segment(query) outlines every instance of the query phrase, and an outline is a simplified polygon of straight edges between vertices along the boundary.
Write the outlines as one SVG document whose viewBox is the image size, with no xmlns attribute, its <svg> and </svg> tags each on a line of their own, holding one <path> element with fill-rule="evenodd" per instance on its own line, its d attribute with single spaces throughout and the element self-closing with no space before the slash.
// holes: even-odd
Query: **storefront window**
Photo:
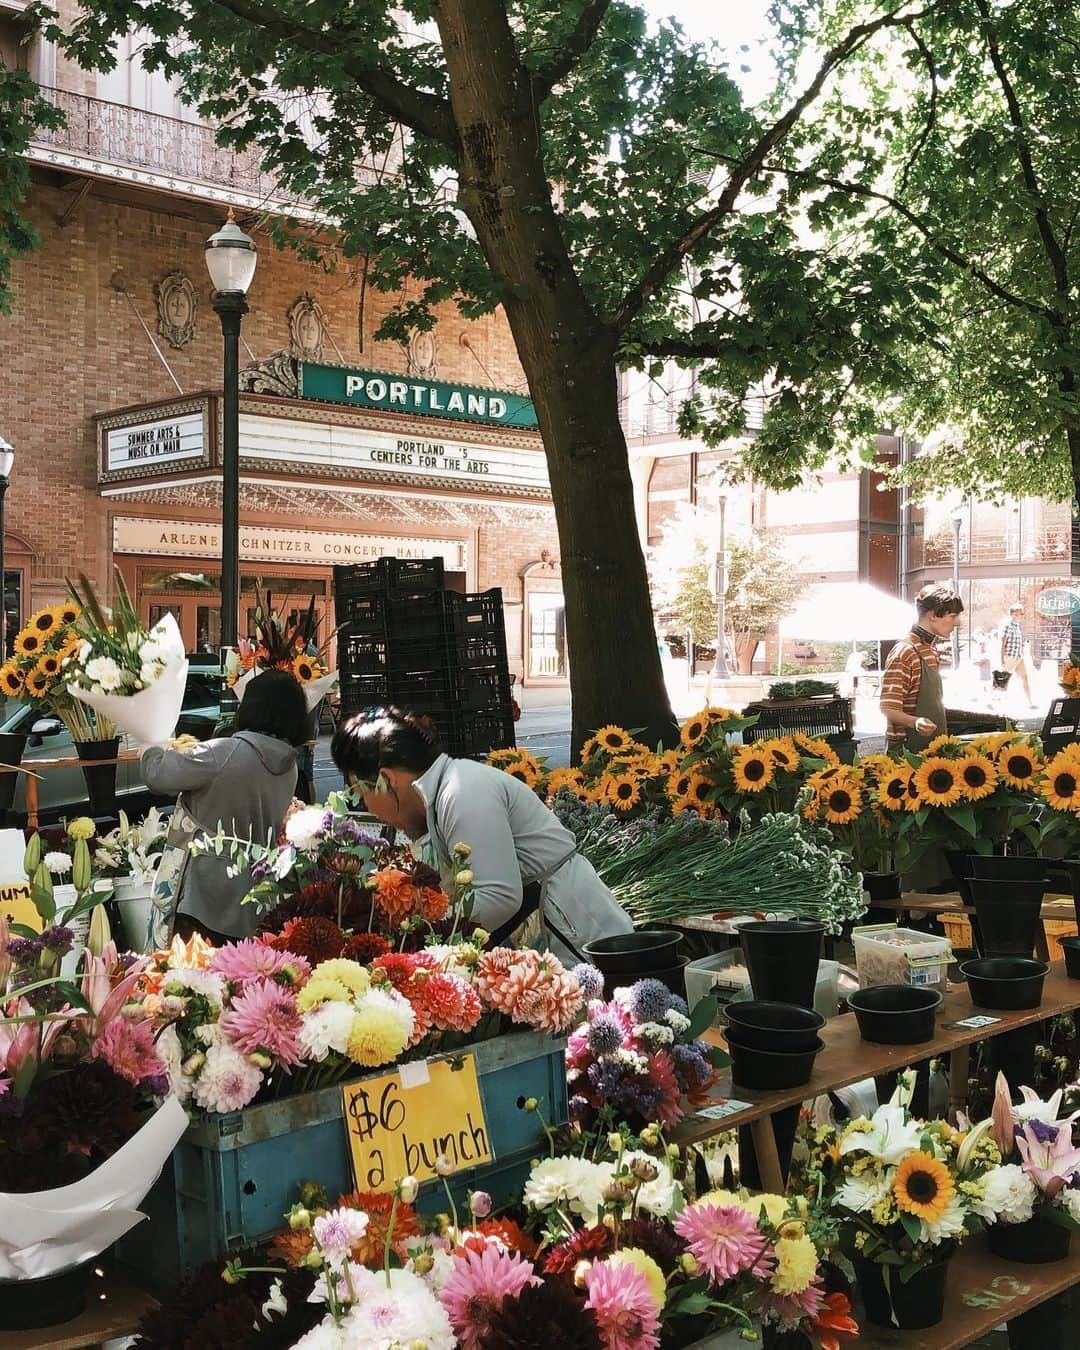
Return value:
<svg viewBox="0 0 1080 1350">
<path fill-rule="evenodd" d="M 150 604 L 149 609 L 149 626 L 152 627 L 162 620 L 166 614 L 171 614 L 180 626 L 182 614 L 182 610 L 179 605 L 157 604 Z"/>
<path fill-rule="evenodd" d="M 565 617 L 564 602 L 561 593 L 532 593 L 529 598 L 529 673 L 531 677 L 556 678 L 565 676 Z"/>
<path fill-rule="evenodd" d="M 205 653 L 216 653 L 220 645 L 221 623 L 220 605 L 198 605 L 196 609 L 196 650 Z"/>
<path fill-rule="evenodd" d="M 18 570 L 4 571 L 3 582 L 4 629 L 5 635 L 5 657 L 12 655 L 15 637 L 21 625 L 22 606 L 21 602 L 22 572 Z"/>
</svg>

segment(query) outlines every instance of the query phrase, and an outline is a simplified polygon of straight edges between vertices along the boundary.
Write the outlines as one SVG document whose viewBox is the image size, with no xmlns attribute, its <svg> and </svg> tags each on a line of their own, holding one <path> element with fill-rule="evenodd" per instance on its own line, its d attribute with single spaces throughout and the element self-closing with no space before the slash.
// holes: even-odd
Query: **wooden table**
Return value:
<svg viewBox="0 0 1080 1350">
<path fill-rule="evenodd" d="M 872 908 L 896 912 L 898 919 L 907 913 L 930 914 L 962 914 L 968 917 L 976 913 L 974 906 L 965 904 L 958 893 L 933 894 L 916 892 L 909 892 L 897 899 L 874 901 Z M 1036 933 L 1035 956 L 1047 960 L 1049 951 L 1044 923 L 1048 920 L 1075 921 L 1076 913 L 1075 904 L 1071 896 L 1052 894 L 1044 899 L 1040 914 L 1040 923 Z"/>
<path fill-rule="evenodd" d="M 5 1350 L 78 1350 L 132 1334 L 140 1318 L 148 1311 L 158 1306 L 156 1299 L 117 1273 L 95 1270 L 89 1290 L 86 1310 L 80 1317 L 59 1325 L 24 1331 L 0 1333 L 0 1345 Z"/>
<path fill-rule="evenodd" d="M 33 770 L 29 771 L 25 766 L 12 766 L 11 771 L 24 772 L 26 780 L 25 787 L 25 801 L 28 829 L 37 829 L 39 821 L 39 792 L 38 783 L 43 772 L 54 768 L 91 767 L 117 764 L 138 760 L 141 752 L 133 749 L 118 752 L 117 757 L 97 760 L 83 760 L 76 756 L 32 760 Z M 0 769 L 9 767 L 0 765 Z"/>
<path fill-rule="evenodd" d="M 1003 1322 L 1008 1321 L 1080 1281 L 1080 1245 L 1074 1240 L 1074 1251 L 1066 1260 L 1042 1265 L 1028 1265 L 1003 1260 L 989 1251 L 984 1234 L 967 1240 L 950 1261 L 943 1322 L 934 1327 L 914 1332 L 875 1327 L 861 1318 L 859 1335 L 851 1344 L 866 1350 L 959 1350 Z M 1046 1350 L 1066 1350 L 1065 1346 L 1046 1346 Z M 1079 1333 L 1068 1345 L 1080 1344 Z"/>
<path fill-rule="evenodd" d="M 934 1039 L 917 1045 L 894 1046 L 878 1045 L 861 1040 L 855 1016 L 848 1014 L 831 1019 L 819 1033 L 825 1045 L 817 1057 L 809 1082 L 797 1087 L 762 1092 L 731 1084 L 730 1070 L 724 1070 L 708 1104 L 683 1120 L 671 1133 L 672 1141 L 684 1145 L 699 1143 L 729 1129 L 747 1125 L 752 1133 L 763 1189 L 782 1192 L 784 1187 L 771 1120 L 772 1113 L 867 1078 L 883 1075 L 919 1061 L 951 1052 L 950 1101 L 954 1107 L 964 1104 L 968 1071 L 968 1049 L 973 1043 L 1080 1008 L 1080 981 L 1067 979 L 1062 962 L 1053 963 L 1044 983 L 1043 999 L 1038 1008 L 1023 1011 L 985 1010 L 974 1006 L 965 984 L 950 987 L 938 1011 Z M 998 1018 L 995 1023 L 975 1029 L 950 1025 L 976 1014 Z M 703 1037 L 715 1044 L 723 1044 L 722 1031 L 712 1027 Z M 742 1104 L 736 1110 L 728 1110 L 732 1099 Z"/>
</svg>

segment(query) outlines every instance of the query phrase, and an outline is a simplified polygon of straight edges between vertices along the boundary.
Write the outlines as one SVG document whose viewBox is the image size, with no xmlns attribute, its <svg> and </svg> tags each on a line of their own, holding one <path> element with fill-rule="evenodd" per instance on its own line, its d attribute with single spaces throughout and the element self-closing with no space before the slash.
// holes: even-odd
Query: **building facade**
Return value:
<svg viewBox="0 0 1080 1350">
<path fill-rule="evenodd" d="M 13 314 L 0 323 L 0 347 L 7 384 L 1 432 L 17 449 L 5 515 L 5 606 L 8 633 L 33 609 L 63 596 L 66 578 L 80 571 L 104 586 L 117 565 L 148 621 L 173 611 L 192 650 L 215 648 L 220 629 L 222 337 L 202 251 L 231 205 L 260 250 L 241 335 L 241 633 L 248 631 L 256 583 L 302 607 L 312 598 L 332 629 L 331 567 L 382 556 L 442 556 L 450 584 L 464 590 L 503 589 L 511 669 L 527 684 L 565 684 L 567 677 L 557 536 L 544 455 L 523 376 L 502 314 L 467 323 L 451 305 L 439 311 L 437 327 L 404 345 L 374 339 L 386 310 L 399 299 L 366 287 L 362 268 L 338 255 L 323 269 L 274 248 L 260 226 L 269 210 L 304 208 L 281 202 L 253 156 L 224 151 L 167 87 L 124 52 L 115 72 L 97 77 L 62 62 L 46 42 L 17 46 L 19 15 L 0 2 L 0 52 L 28 67 L 68 118 L 64 130 L 42 133 L 29 150 L 34 183 L 24 210 L 41 234 L 42 245 L 15 265 Z"/>
</svg>

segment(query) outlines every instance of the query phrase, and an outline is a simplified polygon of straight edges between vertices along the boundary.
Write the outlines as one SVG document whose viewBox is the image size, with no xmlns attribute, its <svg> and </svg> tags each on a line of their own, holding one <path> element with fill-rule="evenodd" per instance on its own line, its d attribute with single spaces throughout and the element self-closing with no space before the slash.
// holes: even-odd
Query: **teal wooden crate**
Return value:
<svg viewBox="0 0 1080 1350">
<path fill-rule="evenodd" d="M 297 1197 L 298 1185 L 309 1178 L 323 1183 L 331 1198 L 353 1189 L 349 1150 L 341 1109 L 340 1085 L 227 1114 L 201 1118 L 187 1130 L 141 1208 L 149 1217 L 116 1245 L 117 1261 L 155 1289 L 169 1289 L 205 1261 L 264 1240 L 283 1227 L 283 1217 Z M 540 1031 L 495 1037 L 467 1049 L 475 1055 L 493 1162 L 455 1174 L 450 1183 L 460 1201 L 473 1188 L 489 1191 L 497 1205 L 511 1199 L 526 1175 L 530 1161 L 546 1148 L 540 1119 L 518 1105 L 524 1098 L 537 1097 L 546 1122 L 557 1125 L 568 1120 L 564 1042 Z M 420 1207 L 433 1212 L 446 1207 L 442 1182 L 432 1181 L 421 1186 Z"/>
</svg>

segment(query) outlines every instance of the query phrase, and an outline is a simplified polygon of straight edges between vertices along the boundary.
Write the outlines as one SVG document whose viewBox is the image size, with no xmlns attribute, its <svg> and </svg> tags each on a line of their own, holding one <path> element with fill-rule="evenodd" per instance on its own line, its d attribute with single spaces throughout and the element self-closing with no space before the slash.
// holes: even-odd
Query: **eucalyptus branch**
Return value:
<svg viewBox="0 0 1080 1350">
<path fill-rule="evenodd" d="M 564 42 L 560 51 L 533 76 L 531 83 L 534 103 L 538 105 L 550 95 L 554 87 L 567 75 L 590 48 L 596 37 L 610 4 L 610 0 L 586 0 L 573 31 Z"/>
<path fill-rule="evenodd" d="M 282 12 L 280 8 L 257 0 L 212 0 L 216 7 L 259 28 L 266 33 L 288 41 L 314 54 L 334 57 L 362 91 L 368 94 L 393 118 L 408 125 L 415 131 L 439 142 L 456 152 L 457 138 L 448 101 L 440 96 L 416 89 L 404 83 L 388 70 L 366 65 L 354 57 L 342 53 L 341 35 L 308 27 Z"/>
<path fill-rule="evenodd" d="M 1066 257 L 1053 231 L 1046 208 L 1046 201 L 1039 184 L 1032 158 L 1025 117 L 1000 51 L 987 0 L 975 0 L 982 19 L 982 28 L 991 62 L 1002 90 L 1014 131 L 1013 138 L 1026 190 L 1032 204 L 1035 223 L 1054 277 L 1056 291 L 1064 298 L 1068 293 L 1068 270 Z"/>
<path fill-rule="evenodd" d="M 606 319 L 607 325 L 617 331 L 624 331 L 681 262 L 732 211 L 745 185 L 760 172 L 770 152 L 783 142 L 806 110 L 818 98 L 830 75 L 880 31 L 899 26 L 907 26 L 943 7 L 948 0 L 933 0 L 922 9 L 903 14 L 893 12 L 853 27 L 840 41 L 827 51 L 810 83 L 773 125 L 761 135 L 756 143 L 731 169 L 728 181 L 711 208 L 697 217 L 680 235 L 660 250 L 657 258 Z"/>
</svg>

